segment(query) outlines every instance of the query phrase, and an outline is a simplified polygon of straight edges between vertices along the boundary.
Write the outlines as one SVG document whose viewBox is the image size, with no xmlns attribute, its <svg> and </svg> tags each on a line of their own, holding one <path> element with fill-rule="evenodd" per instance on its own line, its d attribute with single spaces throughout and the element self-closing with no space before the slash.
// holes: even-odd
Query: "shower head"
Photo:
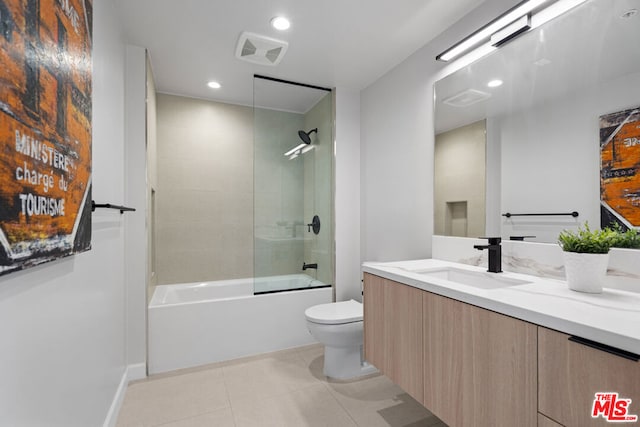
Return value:
<svg viewBox="0 0 640 427">
<path fill-rule="evenodd" d="M 301 140 L 306 144 L 310 144 L 311 142 L 310 135 L 315 132 L 317 133 L 318 129 L 316 127 L 308 132 L 301 130 L 298 131 L 298 134 Z"/>
</svg>

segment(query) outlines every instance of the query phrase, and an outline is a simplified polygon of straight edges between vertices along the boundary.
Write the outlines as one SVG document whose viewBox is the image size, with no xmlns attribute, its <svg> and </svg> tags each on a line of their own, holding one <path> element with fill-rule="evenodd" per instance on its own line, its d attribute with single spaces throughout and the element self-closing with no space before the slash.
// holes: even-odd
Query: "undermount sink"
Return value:
<svg viewBox="0 0 640 427">
<path fill-rule="evenodd" d="M 482 289 L 495 289 L 525 284 L 532 283 L 528 281 L 501 276 L 500 273 L 479 272 L 449 267 L 435 268 L 414 271 L 412 272 L 432 277 Z"/>
</svg>

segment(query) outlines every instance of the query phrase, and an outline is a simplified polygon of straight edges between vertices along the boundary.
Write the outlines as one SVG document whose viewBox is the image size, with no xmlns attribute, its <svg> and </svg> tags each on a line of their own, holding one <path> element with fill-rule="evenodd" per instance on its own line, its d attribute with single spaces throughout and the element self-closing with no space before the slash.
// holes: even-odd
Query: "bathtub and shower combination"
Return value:
<svg viewBox="0 0 640 427">
<path fill-rule="evenodd" d="M 174 133 L 158 139 L 158 146 L 169 153 L 179 144 L 193 143 L 199 150 L 197 162 L 190 156 L 177 158 L 157 170 L 177 184 L 173 190 L 159 193 L 158 214 L 151 214 L 150 221 L 158 218 L 160 236 L 153 242 L 172 242 L 192 254 L 191 265 L 208 265 L 196 273 L 177 271 L 182 265 L 170 264 L 172 281 L 190 282 L 197 278 L 251 275 L 256 277 L 208 282 L 156 285 L 148 309 L 148 371 L 152 374 L 289 348 L 317 342 L 307 329 L 305 311 L 309 307 L 332 302 L 333 296 L 333 276 L 335 231 L 333 226 L 334 98 L 332 89 L 254 75 L 253 150 L 248 157 L 247 122 L 251 118 L 242 111 L 222 105 L 171 103 L 159 109 L 158 121 L 167 117 L 176 129 L 194 129 L 194 133 L 180 131 L 180 139 L 174 139 Z M 224 181 L 205 180 L 196 184 L 181 175 L 183 170 L 194 170 L 204 165 L 224 177 Z M 169 197 L 178 195 L 198 207 L 203 196 L 207 198 L 207 206 L 226 206 L 221 210 L 195 209 L 184 218 L 184 203 L 169 203 Z M 253 194 L 253 245 L 248 241 L 249 226 L 246 195 Z M 172 259 L 173 246 L 162 245 L 162 259 Z M 242 268 L 216 268 L 241 259 L 245 260 Z M 211 251 L 207 249 L 223 244 L 231 246 L 228 251 Z M 311 275 L 303 274 L 307 268 L 316 269 Z M 206 223 L 207 227 L 201 234 L 197 228 Z M 227 236 L 225 242 L 214 240 L 223 235 Z M 250 273 L 247 267 L 251 260 L 254 264 Z M 248 179 L 252 165 L 253 183 Z M 227 234 L 227 225 L 232 226 L 233 231 Z M 165 103 L 174 102 L 163 97 Z"/>
<path fill-rule="evenodd" d="M 316 342 L 307 329 L 304 314 L 305 309 L 312 306 L 332 302 L 332 287 L 301 273 L 279 276 L 157 286 L 149 305 L 148 317 L 149 325 L 149 373 L 153 374 L 310 344 Z"/>
</svg>

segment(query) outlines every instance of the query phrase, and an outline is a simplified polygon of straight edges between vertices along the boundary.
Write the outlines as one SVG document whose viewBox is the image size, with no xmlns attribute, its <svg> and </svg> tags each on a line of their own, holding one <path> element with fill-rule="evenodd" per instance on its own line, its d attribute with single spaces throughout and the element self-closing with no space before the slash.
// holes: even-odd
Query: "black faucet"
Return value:
<svg viewBox="0 0 640 427">
<path fill-rule="evenodd" d="M 304 262 L 303 261 L 303 265 L 302 269 L 303 271 L 309 269 L 317 269 L 318 267 L 317 263 L 307 264 Z"/>
<path fill-rule="evenodd" d="M 488 260 L 488 272 L 498 273 L 502 272 L 501 265 L 501 237 L 479 237 L 482 239 L 488 239 L 488 245 L 474 245 L 474 249 L 482 250 L 487 249 L 489 253 Z"/>
</svg>

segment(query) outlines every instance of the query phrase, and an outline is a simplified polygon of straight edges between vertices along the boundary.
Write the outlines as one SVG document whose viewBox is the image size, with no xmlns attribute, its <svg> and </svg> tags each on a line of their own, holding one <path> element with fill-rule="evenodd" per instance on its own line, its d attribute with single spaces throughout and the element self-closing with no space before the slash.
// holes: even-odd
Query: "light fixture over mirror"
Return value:
<svg viewBox="0 0 640 427">
<path fill-rule="evenodd" d="M 640 8 L 640 0 L 590 0 L 545 25 L 530 31 L 487 56 L 435 82 L 435 133 L 439 135 L 482 121 L 486 122 L 486 219 L 484 233 L 508 239 L 512 236 L 536 236 L 525 241 L 555 242 L 559 231 L 587 222 L 596 228 L 601 223 L 600 184 L 601 154 L 600 150 L 601 132 L 609 132 L 600 118 L 640 107 L 640 51 L 637 46 L 640 35 L 640 14 L 624 18 L 627 11 Z M 462 94 L 476 92 L 489 94 L 478 101 L 464 104 L 449 102 Z M 578 216 L 501 216 L 506 213 L 569 213 L 579 211 Z M 640 189 L 629 188 L 625 197 L 632 204 L 635 200 L 640 210 Z M 488 88 L 486 83 L 499 77 L 504 83 L 498 88 Z M 435 216 L 445 216 L 447 205 L 436 206 Z M 634 169 L 640 175 L 640 161 Z M 485 166 L 484 158 L 477 161 Z M 463 202 L 457 199 L 444 202 Z"/>
<path fill-rule="evenodd" d="M 462 40 L 438 55 L 435 60 L 448 62 L 476 50 L 474 57 L 476 59 L 491 52 L 522 34 L 530 30 L 538 27 L 587 0 L 525 0 Z"/>
</svg>

